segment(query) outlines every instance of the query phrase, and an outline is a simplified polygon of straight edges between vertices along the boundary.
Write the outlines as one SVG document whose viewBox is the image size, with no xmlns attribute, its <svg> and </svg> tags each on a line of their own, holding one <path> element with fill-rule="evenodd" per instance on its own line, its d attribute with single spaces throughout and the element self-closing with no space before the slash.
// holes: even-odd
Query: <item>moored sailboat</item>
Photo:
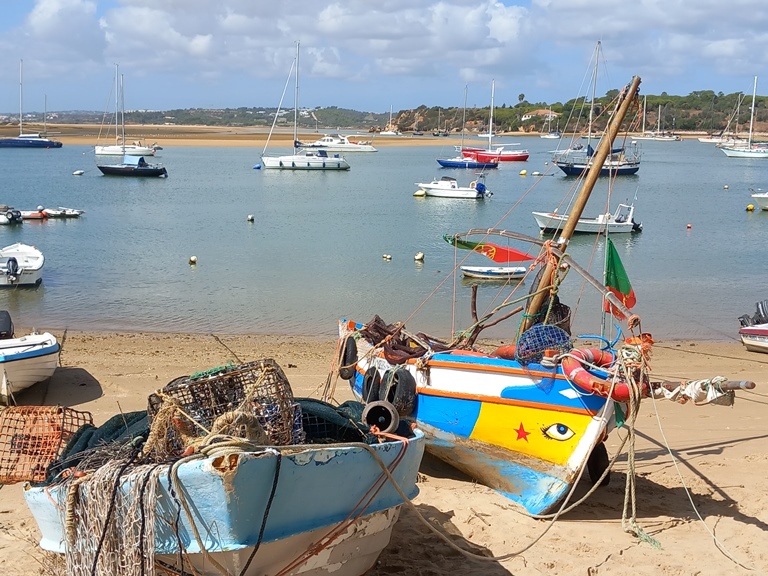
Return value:
<svg viewBox="0 0 768 576">
<path fill-rule="evenodd" d="M 724 145 L 718 146 L 727 156 L 733 158 L 768 158 L 768 143 L 753 143 L 753 131 L 755 112 L 756 87 L 758 78 L 756 75 L 754 79 L 752 100 L 749 133 L 747 143 L 743 146 L 737 144 L 729 145 Z"/>
<path fill-rule="evenodd" d="M 298 138 L 299 98 L 299 83 L 298 79 L 299 61 L 299 50 L 300 44 L 296 42 L 296 55 L 292 65 L 291 72 L 295 71 L 294 86 L 294 113 L 293 150 L 291 154 L 279 155 L 267 155 L 266 150 L 269 144 L 278 116 L 276 115 L 261 157 L 262 164 L 264 169 L 342 171 L 349 170 L 350 166 L 346 159 L 339 153 L 329 153 L 324 148 L 314 149 L 303 148 Z M 262 168 L 258 164 L 255 168 Z"/>
</svg>

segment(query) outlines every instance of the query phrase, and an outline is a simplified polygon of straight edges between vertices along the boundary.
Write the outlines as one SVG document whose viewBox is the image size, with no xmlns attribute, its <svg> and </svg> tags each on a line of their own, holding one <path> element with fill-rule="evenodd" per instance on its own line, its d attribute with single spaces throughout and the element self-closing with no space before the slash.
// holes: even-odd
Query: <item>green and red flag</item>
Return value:
<svg viewBox="0 0 768 576">
<path fill-rule="evenodd" d="M 494 261 L 500 263 L 525 261 L 534 259 L 534 257 L 523 252 L 512 248 L 508 248 L 490 243 L 479 243 L 462 240 L 455 236 L 443 235 L 445 241 L 460 249 L 472 250 L 484 255 Z"/>
<path fill-rule="evenodd" d="M 624 267 L 611 239 L 607 238 L 606 250 L 605 281 L 606 288 L 612 293 L 630 310 L 636 303 L 636 297 Z M 605 311 L 609 312 L 618 318 L 625 318 L 623 314 L 607 300 L 605 300 Z"/>
</svg>

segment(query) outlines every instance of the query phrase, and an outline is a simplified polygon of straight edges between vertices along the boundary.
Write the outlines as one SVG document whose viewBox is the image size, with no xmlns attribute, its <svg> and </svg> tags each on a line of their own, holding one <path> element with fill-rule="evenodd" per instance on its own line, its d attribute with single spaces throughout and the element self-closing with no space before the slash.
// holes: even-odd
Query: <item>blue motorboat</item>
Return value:
<svg viewBox="0 0 768 576">
<path fill-rule="evenodd" d="M 438 158 L 437 161 L 442 167 L 449 168 L 476 169 L 485 169 L 498 168 L 498 160 L 496 159 L 492 161 L 479 161 L 475 158 L 458 156 L 450 159 L 442 159 Z"/>
</svg>

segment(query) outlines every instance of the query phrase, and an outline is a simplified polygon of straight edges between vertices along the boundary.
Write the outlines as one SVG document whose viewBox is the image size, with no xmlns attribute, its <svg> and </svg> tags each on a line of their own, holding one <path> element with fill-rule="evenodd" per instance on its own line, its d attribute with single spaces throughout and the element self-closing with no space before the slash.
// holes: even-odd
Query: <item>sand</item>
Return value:
<svg viewBox="0 0 768 576">
<path fill-rule="evenodd" d="M 658 549 L 621 530 L 627 461 L 625 455 L 616 463 L 610 485 L 595 492 L 581 505 L 554 522 L 530 519 L 509 501 L 430 457 L 424 459 L 419 482 L 420 494 L 413 500 L 414 510 L 404 509 L 390 543 L 369 576 L 396 574 L 432 575 L 571 574 L 576 575 L 633 574 L 664 575 L 768 573 L 768 496 L 763 483 L 768 473 L 766 398 L 766 355 L 747 352 L 736 342 L 665 342 L 656 343 L 652 360 L 653 376 L 670 380 L 703 378 L 721 374 L 733 379 L 749 379 L 759 383 L 753 392 L 738 392 L 735 407 L 682 405 L 646 400 L 639 415 L 636 460 L 637 524 L 662 545 Z M 51 381 L 26 390 L 19 399 L 22 404 L 61 404 L 92 412 L 98 424 L 117 412 L 146 408 L 147 395 L 174 378 L 231 361 L 273 358 L 283 367 L 297 396 L 320 396 L 335 355 L 335 341 L 288 336 L 54 332 L 63 344 L 60 365 Z M 15 576 L 51 572 L 37 544 L 39 532 L 24 502 L 20 483 L 0 489 L 0 574 Z M 460 547 L 491 557 L 524 552 L 504 561 L 471 561 L 452 549 L 418 520 L 417 513 Z M 352 396 L 341 379 L 334 395 L 340 402 Z M 621 438 L 615 431 L 606 443 L 611 454 L 618 448 Z M 575 497 L 581 497 L 591 486 L 583 478 Z"/>
</svg>

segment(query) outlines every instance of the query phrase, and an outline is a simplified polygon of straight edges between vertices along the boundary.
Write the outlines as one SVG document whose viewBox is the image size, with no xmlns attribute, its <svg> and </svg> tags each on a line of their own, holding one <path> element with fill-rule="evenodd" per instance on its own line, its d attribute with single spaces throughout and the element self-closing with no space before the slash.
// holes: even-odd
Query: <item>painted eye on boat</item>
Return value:
<svg viewBox="0 0 768 576">
<path fill-rule="evenodd" d="M 546 438 L 561 441 L 567 441 L 575 435 L 574 431 L 564 424 L 560 423 L 556 423 L 541 429 Z"/>
</svg>

